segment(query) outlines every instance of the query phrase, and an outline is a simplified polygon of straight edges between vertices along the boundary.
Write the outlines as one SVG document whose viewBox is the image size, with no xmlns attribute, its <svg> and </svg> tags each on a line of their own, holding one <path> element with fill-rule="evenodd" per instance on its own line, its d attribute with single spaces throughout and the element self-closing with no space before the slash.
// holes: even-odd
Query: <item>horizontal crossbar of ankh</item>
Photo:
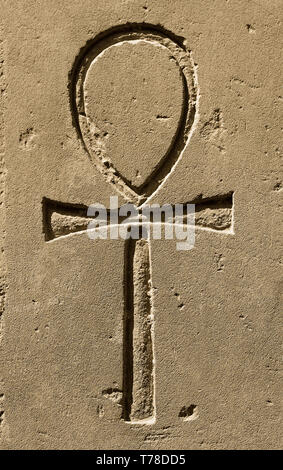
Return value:
<svg viewBox="0 0 283 470">
<path fill-rule="evenodd" d="M 43 228 L 46 242 L 64 236 L 71 236 L 78 232 L 86 231 L 92 218 L 88 213 L 89 207 L 82 204 L 75 204 L 56 201 L 47 198 L 43 198 Z M 231 233 L 233 229 L 233 192 L 209 198 L 194 200 L 187 204 L 195 204 L 195 222 L 196 228 L 221 232 Z M 110 227 L 110 210 L 107 210 L 107 226 Z M 118 223 L 123 223 L 126 217 L 119 217 Z M 173 214 L 173 222 L 175 221 L 174 212 Z M 186 215 L 184 212 L 184 224 Z M 186 204 L 182 205 L 186 208 Z M 161 218 L 161 223 L 164 221 Z"/>
<path fill-rule="evenodd" d="M 126 239 L 125 247 L 126 253 L 124 271 L 124 322 L 122 412 L 121 418 L 132 423 L 149 424 L 155 422 L 155 392 L 154 380 L 155 372 L 153 338 L 153 305 L 151 275 L 150 246 L 149 239 L 144 239 L 141 231 L 139 239 Z M 88 207 L 80 204 L 68 204 L 44 198 L 43 203 L 43 223 L 46 241 L 54 241 L 59 238 L 65 237 L 84 232 L 88 229 L 91 218 L 87 216 Z M 195 227 L 206 230 L 211 230 L 226 233 L 233 233 L 233 194 L 229 193 L 221 196 L 193 201 L 189 204 L 195 204 Z M 183 216 L 185 224 L 188 216 L 184 212 Z M 173 222 L 176 221 L 176 215 L 173 211 Z M 119 223 L 123 222 L 123 218 L 119 217 Z M 109 210 L 107 217 L 110 223 Z"/>
</svg>

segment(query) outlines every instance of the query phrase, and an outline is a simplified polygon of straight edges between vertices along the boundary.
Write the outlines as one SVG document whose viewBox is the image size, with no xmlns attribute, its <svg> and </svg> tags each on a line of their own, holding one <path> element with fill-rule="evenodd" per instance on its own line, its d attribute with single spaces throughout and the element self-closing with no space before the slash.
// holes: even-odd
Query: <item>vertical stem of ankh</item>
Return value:
<svg viewBox="0 0 283 470">
<path fill-rule="evenodd" d="M 154 420 L 154 369 L 153 346 L 153 323 L 151 278 L 150 255 L 149 241 L 142 238 L 138 240 L 129 240 L 126 249 L 126 257 L 125 276 L 126 290 L 124 328 L 124 382 L 123 386 L 124 398 L 124 407 L 123 416 L 127 421 L 136 422 L 148 421 L 149 422 Z"/>
</svg>

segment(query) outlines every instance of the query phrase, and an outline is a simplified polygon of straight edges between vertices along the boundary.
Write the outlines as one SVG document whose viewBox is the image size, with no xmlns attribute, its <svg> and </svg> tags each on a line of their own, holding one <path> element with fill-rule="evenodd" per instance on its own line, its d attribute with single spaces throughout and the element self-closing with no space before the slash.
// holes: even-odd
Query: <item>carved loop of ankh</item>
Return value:
<svg viewBox="0 0 283 470">
<path fill-rule="evenodd" d="M 169 32 L 153 26 L 141 24 L 118 27 L 100 35 L 82 51 L 75 63 L 72 76 L 73 82 L 71 93 L 73 112 L 78 132 L 92 163 L 127 201 L 139 207 L 161 186 L 181 157 L 190 137 L 196 111 L 196 101 L 195 70 L 191 55 L 182 41 Z M 122 418 L 127 421 L 141 423 L 151 423 L 155 421 L 155 403 L 153 329 L 153 312 L 149 240 L 128 240 L 124 282 L 125 286 L 124 338 Z M 130 79 L 131 87 L 126 86 Z"/>
</svg>

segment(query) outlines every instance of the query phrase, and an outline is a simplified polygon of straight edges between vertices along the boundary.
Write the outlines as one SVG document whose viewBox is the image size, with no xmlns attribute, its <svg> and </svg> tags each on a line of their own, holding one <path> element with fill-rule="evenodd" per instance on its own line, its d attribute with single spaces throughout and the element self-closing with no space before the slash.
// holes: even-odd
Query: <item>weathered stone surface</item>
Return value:
<svg viewBox="0 0 283 470">
<path fill-rule="evenodd" d="M 1 1 L 0 42 L 0 449 L 242 449 L 279 448 L 279 316 L 282 303 L 280 220 L 282 213 L 282 176 L 279 171 L 281 129 L 279 120 L 282 97 L 280 78 L 280 22 L 283 2 L 204 0 L 102 0 Z M 119 208 L 124 202 L 169 204 L 196 203 L 195 245 L 190 251 L 176 251 L 176 240 L 126 241 L 122 239 L 90 239 L 86 234 L 89 204 L 103 203 L 109 212 L 110 196 L 118 196 Z"/>
</svg>

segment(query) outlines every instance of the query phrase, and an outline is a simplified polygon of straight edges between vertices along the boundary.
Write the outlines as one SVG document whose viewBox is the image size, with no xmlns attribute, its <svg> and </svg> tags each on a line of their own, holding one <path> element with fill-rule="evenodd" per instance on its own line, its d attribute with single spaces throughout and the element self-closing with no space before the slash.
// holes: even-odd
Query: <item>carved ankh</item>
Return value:
<svg viewBox="0 0 283 470">
<path fill-rule="evenodd" d="M 121 27 L 101 35 L 85 48 L 74 64 L 70 89 L 73 116 L 78 134 L 91 161 L 104 176 L 107 182 L 128 202 L 135 204 L 139 210 L 163 184 L 181 158 L 194 129 L 197 103 L 196 74 L 191 55 L 182 42 L 169 33 L 153 26 L 136 25 Z M 153 331 L 153 306 L 150 253 L 150 240 L 141 237 L 137 240 L 127 240 L 124 247 L 127 253 L 124 269 L 124 322 L 122 419 L 135 423 L 153 423 L 156 418 L 154 379 L 155 369 Z M 44 225 L 47 241 L 88 229 L 87 207 L 80 204 L 74 205 L 46 199 L 44 201 Z M 232 221 L 232 192 L 217 199 L 190 201 L 196 204 L 196 224 L 213 230 L 231 233 Z M 129 89 L 122 88 L 130 76 L 133 87 Z M 114 102 L 111 93 L 119 97 L 116 90 L 120 87 L 122 97 Z M 118 72 L 113 77 L 113 66 Z M 136 114 L 142 110 L 145 115 Z"/>
</svg>

